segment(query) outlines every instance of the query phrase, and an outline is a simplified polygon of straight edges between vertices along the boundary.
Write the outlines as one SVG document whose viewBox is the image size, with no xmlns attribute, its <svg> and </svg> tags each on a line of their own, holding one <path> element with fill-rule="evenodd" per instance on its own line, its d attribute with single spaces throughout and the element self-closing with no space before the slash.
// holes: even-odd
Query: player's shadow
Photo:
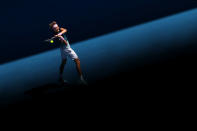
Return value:
<svg viewBox="0 0 197 131">
<path fill-rule="evenodd" d="M 50 84 L 43 85 L 32 89 L 25 92 L 25 95 L 29 95 L 33 97 L 48 96 L 48 95 L 59 94 L 64 92 L 64 93 L 69 91 L 72 90 L 72 91 L 76 89 L 80 89 L 79 88 L 83 89 L 85 88 L 81 88 L 84 86 L 77 85 L 61 84 L 54 83 L 50 83 Z"/>
<path fill-rule="evenodd" d="M 50 83 L 52 84 L 48 84 L 38 87 L 34 88 L 26 92 L 26 96 L 30 96 L 31 98 L 26 101 L 28 101 L 28 105 L 33 108 L 34 107 L 46 108 L 47 107 L 59 107 L 64 108 L 65 105 L 66 107 L 69 103 L 72 105 L 71 103 L 82 103 L 92 100 L 88 98 L 93 98 L 93 94 L 90 93 L 89 88 L 83 86 L 63 85 L 63 86 L 60 84 Z"/>
<path fill-rule="evenodd" d="M 63 87 L 59 84 L 53 83 L 49 83 L 51 84 L 48 84 L 34 88 L 25 92 L 26 95 L 36 96 L 40 95 L 44 95 L 49 94 L 50 91 L 54 92 L 55 91 L 60 89 L 61 88 Z"/>
</svg>

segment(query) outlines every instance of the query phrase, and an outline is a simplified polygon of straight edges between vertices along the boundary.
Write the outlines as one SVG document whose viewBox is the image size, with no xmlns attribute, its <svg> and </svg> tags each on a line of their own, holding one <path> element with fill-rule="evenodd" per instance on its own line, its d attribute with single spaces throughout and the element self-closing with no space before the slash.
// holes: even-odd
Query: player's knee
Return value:
<svg viewBox="0 0 197 131">
<path fill-rule="evenodd" d="M 80 64 L 80 59 L 78 58 L 73 60 L 75 61 L 75 62 L 79 64 Z"/>
</svg>

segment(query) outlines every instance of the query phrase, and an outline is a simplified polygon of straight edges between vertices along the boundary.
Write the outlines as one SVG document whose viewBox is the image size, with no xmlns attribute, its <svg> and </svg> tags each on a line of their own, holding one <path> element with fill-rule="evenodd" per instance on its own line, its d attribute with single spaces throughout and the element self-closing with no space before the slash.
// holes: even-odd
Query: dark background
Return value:
<svg viewBox="0 0 197 131">
<path fill-rule="evenodd" d="M 1 27 L 0 34 L 1 39 L 0 56 L 1 56 L 0 61 L 1 64 L 24 57 L 26 57 L 35 54 L 58 47 L 58 45 L 54 46 L 48 46 L 42 42 L 43 40 L 51 36 L 49 32 L 48 25 L 51 21 L 55 20 L 63 27 L 68 28 L 68 37 L 71 43 L 71 44 L 76 42 L 108 33 L 128 27 L 146 22 L 166 16 L 187 10 L 197 7 L 197 1 L 193 0 L 124 0 L 93 0 L 85 0 L 81 1 L 75 0 L 58 0 L 54 1 L 50 0 L 44 1 L 37 0 L 31 1 L 19 0 L 21 1 L 5 1 L 1 4 L 0 13 L 1 19 L 0 23 Z"/>
</svg>

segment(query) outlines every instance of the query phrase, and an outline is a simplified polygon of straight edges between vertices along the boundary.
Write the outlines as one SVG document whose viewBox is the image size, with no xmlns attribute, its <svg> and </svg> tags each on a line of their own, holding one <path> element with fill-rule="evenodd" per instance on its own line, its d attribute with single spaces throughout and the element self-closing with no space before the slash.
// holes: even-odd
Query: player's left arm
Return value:
<svg viewBox="0 0 197 131">
<path fill-rule="evenodd" d="M 60 35 L 60 36 L 67 32 L 67 29 L 63 28 L 60 28 L 60 31 L 62 31 L 58 34 L 56 35 Z"/>
</svg>

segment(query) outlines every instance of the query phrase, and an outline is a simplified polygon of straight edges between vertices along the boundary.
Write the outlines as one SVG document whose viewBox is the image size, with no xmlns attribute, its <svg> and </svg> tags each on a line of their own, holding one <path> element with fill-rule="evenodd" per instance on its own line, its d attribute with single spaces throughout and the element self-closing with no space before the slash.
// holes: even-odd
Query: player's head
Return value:
<svg viewBox="0 0 197 131">
<path fill-rule="evenodd" d="M 54 21 L 50 23 L 49 26 L 54 32 L 58 32 L 60 28 L 59 27 L 56 21 Z"/>
</svg>

